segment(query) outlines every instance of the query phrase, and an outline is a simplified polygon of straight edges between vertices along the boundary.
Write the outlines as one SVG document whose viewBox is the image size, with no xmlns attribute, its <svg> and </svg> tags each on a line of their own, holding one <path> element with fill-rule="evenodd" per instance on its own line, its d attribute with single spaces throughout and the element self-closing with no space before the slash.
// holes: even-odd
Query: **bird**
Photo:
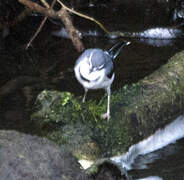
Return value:
<svg viewBox="0 0 184 180">
<path fill-rule="evenodd" d="M 86 99 L 86 97 L 88 90 L 101 89 L 105 89 L 107 92 L 107 109 L 106 113 L 101 115 L 101 118 L 109 120 L 110 118 L 110 104 L 111 88 L 111 84 L 113 83 L 115 75 L 114 70 L 114 66 L 113 61 L 120 53 L 121 49 L 125 46 L 130 44 L 129 40 L 128 42 L 122 41 L 124 42 L 119 42 L 117 43 L 111 48 L 107 51 L 99 48 L 95 48 L 87 49 L 82 53 L 76 61 L 74 66 L 74 70 L 75 76 L 76 78 L 83 87 L 84 89 L 84 95 L 82 101 L 84 103 Z"/>
</svg>

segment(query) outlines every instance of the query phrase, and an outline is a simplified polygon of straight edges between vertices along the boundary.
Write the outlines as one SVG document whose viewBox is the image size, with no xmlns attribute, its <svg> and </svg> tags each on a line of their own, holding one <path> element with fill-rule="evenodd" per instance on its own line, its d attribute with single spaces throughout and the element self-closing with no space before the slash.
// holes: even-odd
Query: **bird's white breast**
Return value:
<svg viewBox="0 0 184 180">
<path fill-rule="evenodd" d="M 88 80 L 90 81 L 94 81 L 98 79 L 99 79 L 99 77 L 103 75 L 102 71 L 94 71 L 90 72 L 90 68 L 88 63 L 86 62 L 81 62 L 79 69 L 82 76 Z"/>
<path fill-rule="evenodd" d="M 82 61 L 78 64 L 76 65 L 74 69 L 76 77 L 81 84 L 86 88 L 90 89 L 94 89 L 105 88 L 109 86 L 112 82 L 114 78 L 114 74 L 113 77 L 111 79 L 107 79 L 107 77 L 105 75 L 105 69 L 101 69 L 100 71 L 94 71 L 90 72 L 90 66 L 88 62 L 84 60 L 85 61 Z M 86 79 L 86 80 L 82 79 L 81 76 Z M 89 81 L 86 81 L 87 79 Z"/>
</svg>

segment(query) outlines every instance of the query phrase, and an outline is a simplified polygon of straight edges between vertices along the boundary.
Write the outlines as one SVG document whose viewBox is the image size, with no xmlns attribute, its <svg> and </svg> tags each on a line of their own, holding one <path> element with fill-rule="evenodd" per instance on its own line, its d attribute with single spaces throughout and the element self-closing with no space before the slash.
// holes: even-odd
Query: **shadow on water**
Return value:
<svg viewBox="0 0 184 180">
<path fill-rule="evenodd" d="M 149 167 L 147 169 L 139 170 L 134 170 L 130 172 L 130 177 L 131 175 L 133 179 L 141 178 L 145 178 L 145 180 L 146 180 L 146 177 L 151 177 L 151 176 L 155 177 L 153 180 L 157 180 L 156 177 L 160 177 L 160 180 L 183 180 L 184 176 L 184 171 L 183 173 L 184 167 L 184 157 L 183 153 L 184 149 L 183 143 L 184 139 L 182 139 L 173 144 L 171 144 L 164 148 L 153 153 L 148 155 L 149 156 L 153 159 L 155 159 L 154 155 L 155 157 L 156 155 L 158 159 L 156 160 L 152 163 L 148 164 Z"/>
<path fill-rule="evenodd" d="M 142 156 L 137 159 L 137 163 L 139 163 L 144 162 L 144 158 L 148 158 L 152 161 L 155 161 L 147 164 L 149 166 L 145 169 L 140 169 L 132 170 L 128 173 L 129 177 L 129 179 L 134 180 L 183 180 L 184 176 L 184 157 L 183 153 L 184 149 L 183 143 L 184 139 L 182 139 L 173 144 L 171 144 L 164 148 L 153 153 L 147 154 L 149 155 Z M 138 167 L 140 165 L 137 165 L 137 169 Z"/>
<path fill-rule="evenodd" d="M 132 178 L 134 179 L 138 179 L 145 178 L 145 180 L 146 180 L 146 177 L 150 177 L 152 176 L 156 178 L 152 180 L 157 180 L 156 176 L 160 178 L 160 180 L 183 180 L 184 176 L 184 157 L 183 153 L 184 149 L 183 143 L 184 139 L 182 139 L 173 144 L 171 144 L 164 148 L 153 153 L 148 155 L 154 159 L 156 155 L 157 156 L 157 160 L 156 160 L 152 163 L 148 164 L 149 167 L 147 169 L 139 170 L 134 170 L 129 173 Z"/>
<path fill-rule="evenodd" d="M 37 68 L 43 69 L 56 63 L 54 71 L 50 72 L 49 76 L 61 76 L 61 80 L 52 83 L 52 89 L 58 89 L 61 91 L 69 91 L 73 93 L 77 96 L 82 96 L 84 90 L 74 77 L 73 68 L 75 61 L 80 54 L 73 48 L 70 40 L 51 36 L 51 30 L 43 29 L 43 32 L 38 36 L 33 45 L 33 49 L 35 50 L 39 60 L 39 66 L 33 62 L 19 62 L 19 56 L 14 56 L 14 59 L 9 58 L 9 62 L 3 62 L 1 66 L 1 71 L 0 84 L 2 85 L 9 80 L 24 75 L 34 75 L 35 77 L 39 77 Z M 127 84 L 135 83 L 139 80 L 150 74 L 167 62 L 170 57 L 183 49 L 184 45 L 183 39 L 178 39 L 167 41 L 160 41 L 136 39 L 117 39 L 111 40 L 104 37 L 84 37 L 83 41 L 86 48 L 96 48 L 109 49 L 113 44 L 119 40 L 130 40 L 132 43 L 124 49 L 116 60 L 115 65 L 115 79 L 112 87 L 112 91 L 117 90 Z M 139 31 L 156 26 L 169 26 L 173 24 L 171 16 L 173 7 L 172 4 L 167 3 L 159 4 L 152 1 L 154 3 L 146 3 L 142 0 L 140 4 L 133 1 L 129 1 L 131 2 L 126 4 L 122 3 L 118 4 L 114 3 L 88 9 L 82 9 L 80 10 L 102 21 L 106 28 L 112 31 L 120 30 L 125 31 Z M 173 179 L 177 180 L 184 179 L 183 154 L 184 147 L 183 139 L 173 145 L 169 145 L 166 149 L 160 150 L 161 156 L 147 169 L 130 172 L 135 179 L 148 176 L 158 176 L 163 177 L 168 180 Z M 29 120 L 29 114 L 25 113 L 25 100 L 20 89 L 12 94 L 1 102 L 0 129 L 15 129 L 31 133 L 34 128 Z M 19 32 L 15 31 L 12 29 L 7 40 L 6 49 L 13 51 L 17 45 L 11 43 L 20 38 L 21 36 L 21 40 L 17 41 L 19 46 L 26 44 L 31 36 L 29 32 L 29 37 L 25 29 Z M 78 17 L 73 17 L 74 22 L 77 22 L 76 26 L 85 31 L 90 29 L 93 30 L 101 31 L 95 24 Z M 89 92 L 87 99 L 99 99 L 103 96 L 104 91 L 101 90 Z M 170 148 L 173 153 L 165 158 L 163 153 L 170 151 Z M 35 17 L 30 17 L 29 17 L 34 25 Z M 48 22 L 48 26 L 55 26 L 50 22 Z M 37 94 L 42 89 L 37 88 Z M 35 70 L 30 70 L 31 67 Z M 28 118 L 27 122 L 24 121 Z"/>
<path fill-rule="evenodd" d="M 184 168 L 183 164 L 184 160 L 182 151 L 183 152 L 184 148 L 183 144 L 184 130 L 183 132 L 184 124 L 184 116 L 179 116 L 169 124 L 163 128 L 158 130 L 152 135 L 136 144 L 132 145 L 126 153 L 121 156 L 112 157 L 112 161 L 120 168 L 123 174 L 127 169 L 129 179 L 143 179 L 148 180 L 175 179 L 180 180 L 178 179 L 183 179 L 183 168 Z"/>
</svg>

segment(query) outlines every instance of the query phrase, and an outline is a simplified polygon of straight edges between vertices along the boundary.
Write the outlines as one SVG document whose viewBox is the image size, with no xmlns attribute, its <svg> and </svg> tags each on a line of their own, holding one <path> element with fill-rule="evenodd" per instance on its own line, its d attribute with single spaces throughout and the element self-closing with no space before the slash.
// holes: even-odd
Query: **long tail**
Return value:
<svg viewBox="0 0 184 180">
<path fill-rule="evenodd" d="M 132 42 L 119 42 L 115 44 L 108 52 L 112 59 L 114 59 L 118 56 L 120 52 L 123 47 L 130 44 Z"/>
</svg>

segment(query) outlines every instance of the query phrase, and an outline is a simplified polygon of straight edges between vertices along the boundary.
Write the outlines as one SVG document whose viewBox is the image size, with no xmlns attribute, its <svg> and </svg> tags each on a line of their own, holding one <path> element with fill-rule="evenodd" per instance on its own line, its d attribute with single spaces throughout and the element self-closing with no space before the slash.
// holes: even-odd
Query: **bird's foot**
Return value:
<svg viewBox="0 0 184 180">
<path fill-rule="evenodd" d="M 101 117 L 102 119 L 106 119 L 109 120 L 111 116 L 110 117 L 110 113 L 104 113 L 106 114 L 102 114 Z"/>
</svg>

